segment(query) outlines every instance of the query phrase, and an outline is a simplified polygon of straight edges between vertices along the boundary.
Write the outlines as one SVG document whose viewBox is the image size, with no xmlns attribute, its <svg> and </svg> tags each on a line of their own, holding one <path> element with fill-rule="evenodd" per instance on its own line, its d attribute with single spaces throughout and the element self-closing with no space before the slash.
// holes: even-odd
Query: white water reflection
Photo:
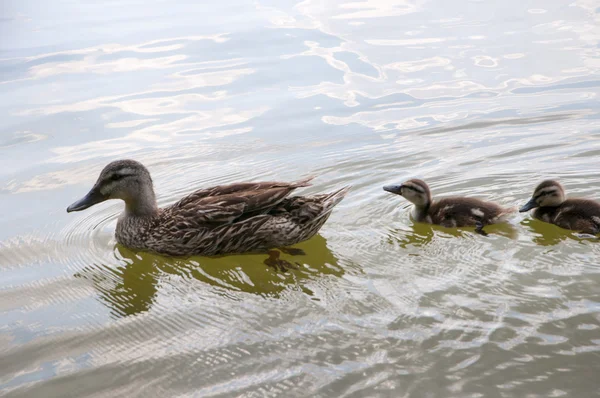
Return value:
<svg viewBox="0 0 600 398">
<path fill-rule="evenodd" d="M 41 79 L 63 74 L 90 73 L 103 74 L 125 72 L 132 72 L 145 69 L 163 69 L 178 66 L 188 57 L 182 54 L 163 57 L 145 58 L 123 57 L 111 60 L 105 60 L 104 57 L 119 55 L 119 53 L 138 53 L 147 54 L 172 52 L 184 49 L 187 42 L 210 40 L 216 43 L 222 43 L 228 40 L 223 33 L 210 36 L 195 36 L 174 38 L 166 40 L 154 40 L 137 45 L 127 46 L 116 44 L 109 44 L 77 50 L 55 52 L 20 58 L 9 58 L 2 61 L 16 61 L 28 63 L 36 61 L 40 64 L 28 68 L 26 79 Z M 51 62 L 56 58 L 74 57 L 79 56 L 75 61 Z M 3 80 L 0 84 L 15 82 L 10 80 Z M 173 44 L 162 44 L 171 42 L 180 42 Z M 40 62 L 48 59 L 50 62 Z"/>
</svg>

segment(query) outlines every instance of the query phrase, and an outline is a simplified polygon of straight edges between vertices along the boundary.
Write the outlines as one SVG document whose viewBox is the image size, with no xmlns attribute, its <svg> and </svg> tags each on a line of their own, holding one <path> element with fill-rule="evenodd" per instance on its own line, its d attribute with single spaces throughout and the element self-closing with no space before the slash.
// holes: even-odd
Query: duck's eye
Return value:
<svg viewBox="0 0 600 398">
<path fill-rule="evenodd" d="M 411 186 L 404 186 L 404 188 L 406 188 L 411 191 L 415 193 L 415 194 L 419 194 L 423 193 L 416 188 Z"/>
<path fill-rule="evenodd" d="M 116 173 L 111 175 L 110 180 L 115 181 L 119 180 L 123 178 L 123 175 L 117 174 Z"/>
</svg>

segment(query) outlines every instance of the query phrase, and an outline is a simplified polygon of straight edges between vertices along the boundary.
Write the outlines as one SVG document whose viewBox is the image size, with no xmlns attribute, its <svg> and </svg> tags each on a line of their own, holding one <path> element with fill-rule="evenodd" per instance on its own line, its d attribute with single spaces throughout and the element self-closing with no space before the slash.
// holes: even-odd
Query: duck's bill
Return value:
<svg viewBox="0 0 600 398">
<path fill-rule="evenodd" d="M 67 209 L 67 212 L 71 212 L 84 210 L 98 203 L 105 201 L 107 198 L 98 190 L 92 189 L 86 196 L 70 205 Z"/>
<path fill-rule="evenodd" d="M 534 208 L 538 207 L 538 205 L 533 197 L 532 199 L 519 209 L 519 212 L 526 212 Z"/>
<path fill-rule="evenodd" d="M 384 190 L 391 193 L 397 194 L 401 194 L 401 192 L 402 184 L 399 184 L 395 185 L 387 185 L 383 187 L 383 191 Z"/>
</svg>

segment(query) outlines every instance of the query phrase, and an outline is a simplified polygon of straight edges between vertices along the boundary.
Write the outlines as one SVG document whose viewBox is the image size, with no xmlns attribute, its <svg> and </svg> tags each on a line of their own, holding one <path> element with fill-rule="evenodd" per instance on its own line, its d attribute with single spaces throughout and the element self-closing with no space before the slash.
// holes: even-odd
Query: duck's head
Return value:
<svg viewBox="0 0 600 398">
<path fill-rule="evenodd" d="M 417 179 L 411 179 L 401 184 L 393 185 L 387 185 L 382 188 L 386 191 L 402 196 L 411 202 L 416 206 L 421 207 L 428 207 L 431 203 L 431 195 L 429 187 L 424 181 Z"/>
<path fill-rule="evenodd" d="M 556 207 L 561 205 L 565 199 L 565 195 L 563 187 L 559 182 L 552 180 L 546 180 L 539 184 L 536 188 L 531 199 L 523 206 L 518 210 L 521 212 L 525 212 L 538 207 Z"/>
<path fill-rule="evenodd" d="M 96 204 L 109 199 L 120 199 L 125 201 L 128 210 L 135 213 L 154 210 L 156 205 L 151 176 L 147 169 L 139 162 L 132 160 L 118 160 L 110 163 L 103 169 L 94 185 L 86 196 L 72 204 L 67 208 L 67 212 L 80 211 L 88 208 Z"/>
</svg>

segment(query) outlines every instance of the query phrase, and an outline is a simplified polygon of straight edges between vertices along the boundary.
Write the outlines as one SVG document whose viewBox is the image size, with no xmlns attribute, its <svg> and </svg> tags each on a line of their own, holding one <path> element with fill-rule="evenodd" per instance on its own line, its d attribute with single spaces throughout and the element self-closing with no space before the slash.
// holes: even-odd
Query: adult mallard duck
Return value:
<svg viewBox="0 0 600 398">
<path fill-rule="evenodd" d="M 504 208 L 495 203 L 467 197 L 447 197 L 433 202 L 429 187 L 424 181 L 417 179 L 411 179 L 401 184 L 383 186 L 385 191 L 402 196 L 414 204 L 412 216 L 415 221 L 439 225 L 446 227 L 465 227 L 472 226 L 476 227 L 476 232 L 486 235 L 483 226 L 505 221 L 508 216 L 517 209 L 511 208 Z"/>
<path fill-rule="evenodd" d="M 343 199 L 349 188 L 345 187 L 332 193 L 312 196 L 288 196 L 297 188 L 309 186 L 310 178 L 291 183 L 281 182 L 260 182 L 238 183 L 197 190 L 166 208 L 158 208 L 149 171 L 139 162 L 132 160 L 119 160 L 110 163 L 103 169 L 94 186 L 86 196 L 68 207 L 67 212 L 80 211 L 109 199 L 122 199 L 125 203 L 125 209 L 118 220 L 115 234 L 117 242 L 129 248 L 176 256 L 201 255 L 215 255 L 250 252 L 262 252 L 274 248 L 286 247 L 308 239 L 315 235 L 328 218 L 333 208 Z M 272 265 L 277 265 L 279 259 L 271 257 Z"/>
<path fill-rule="evenodd" d="M 535 189 L 532 198 L 518 211 L 525 212 L 535 208 L 533 215 L 535 218 L 545 222 L 551 223 L 563 228 L 594 235 L 600 233 L 600 203 L 588 199 L 566 198 L 564 189 L 560 183 L 554 180 L 545 180 L 538 185 Z"/>
</svg>

